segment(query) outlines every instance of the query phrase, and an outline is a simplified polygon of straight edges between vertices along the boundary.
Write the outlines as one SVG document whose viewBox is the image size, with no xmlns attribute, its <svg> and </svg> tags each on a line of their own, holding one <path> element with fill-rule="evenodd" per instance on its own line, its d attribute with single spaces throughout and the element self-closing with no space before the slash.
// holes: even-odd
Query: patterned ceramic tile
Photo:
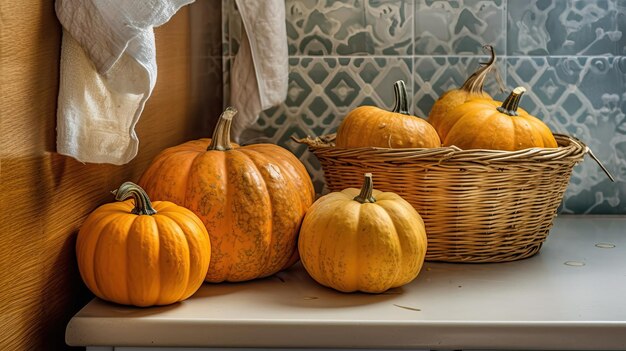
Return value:
<svg viewBox="0 0 626 351">
<path fill-rule="evenodd" d="M 622 56 L 626 55 L 626 0 L 617 0 L 617 28 L 621 33 L 621 37 L 617 43 L 617 47 L 616 51 L 617 55 L 622 55 Z"/>
<path fill-rule="evenodd" d="M 481 53 L 481 45 L 490 44 L 496 48 L 496 52 L 501 54 L 505 52 L 506 29 L 505 24 L 505 0 L 494 0 L 490 1 L 480 0 L 416 0 L 415 11 L 415 55 L 455 55 Z"/>
<path fill-rule="evenodd" d="M 256 125 L 245 133 L 244 140 L 251 142 L 271 142 L 284 146 L 298 155 L 311 174 L 318 192 L 324 191 L 323 173 L 317 160 L 305 147 L 292 141 L 291 136 L 320 135 L 334 132 L 345 114 L 358 105 L 369 104 L 390 108 L 393 103 L 393 81 L 405 79 L 413 97 L 412 106 L 415 115 L 426 116 L 436 98 L 446 90 L 459 86 L 486 56 L 475 57 L 468 54 L 482 54 L 481 44 L 494 44 L 499 54 L 508 53 L 509 57 L 500 59 L 499 66 L 509 90 L 519 84 L 531 89 L 522 100 L 522 106 L 547 122 L 554 131 L 574 135 L 585 141 L 616 178 L 618 183 L 610 183 L 590 157 L 575 169 L 561 209 L 565 213 L 626 213 L 626 37 L 626 0 L 286 0 L 290 68 L 289 94 L 285 103 L 264 112 Z M 222 0 L 224 103 L 228 102 L 230 62 L 238 47 L 242 24 L 232 0 Z M 498 99 L 505 98 L 498 90 L 495 81 L 491 80 L 486 89 Z"/>
<path fill-rule="evenodd" d="M 412 67 L 411 58 L 307 58 L 290 58 L 290 74 L 288 95 L 284 104 L 264 112 L 255 126 L 248 129 L 242 137 L 245 143 L 269 142 L 278 144 L 290 150 L 300 158 L 312 176 L 318 192 L 323 191 L 323 173 L 315 156 L 308 152 L 306 147 L 292 141 L 290 137 L 318 136 L 334 132 L 345 115 L 354 108 L 363 105 L 374 105 L 389 109 L 394 105 L 393 83 L 400 79 L 410 83 Z M 411 89 L 409 84 L 409 95 Z"/>
<path fill-rule="evenodd" d="M 434 56 L 432 57 L 420 56 L 414 58 L 414 104 L 413 108 L 416 115 L 427 117 L 435 101 L 446 91 L 460 87 L 469 76 L 479 67 L 479 63 L 488 61 L 488 57 L 448 56 Z M 494 75 L 487 82 L 484 90 L 497 99 L 505 96 L 501 91 Z M 497 62 L 499 74 L 505 80 L 506 61 L 500 58 Z"/>
<path fill-rule="evenodd" d="M 411 0 L 339 0 L 335 1 L 319 0 L 286 0 L 287 24 L 289 51 L 290 55 L 359 55 L 374 54 L 405 55 L 410 54 L 412 48 L 411 44 L 413 5 Z"/>
<path fill-rule="evenodd" d="M 626 213 L 626 57 L 578 57 L 556 58 L 534 57 L 536 58 L 509 58 L 508 63 L 509 85 L 522 85 L 531 89 L 522 100 L 520 106 L 546 122 L 554 131 L 575 136 L 584 141 L 615 177 L 617 183 L 611 183 L 597 165 L 589 158 L 576 167 L 566 194 L 563 207 L 563 212 L 586 213 Z"/>
<path fill-rule="evenodd" d="M 617 47 L 626 29 L 623 25 L 618 25 L 617 8 L 617 0 L 508 0 L 508 54 L 513 55 L 588 55 L 623 54 L 623 50 L 618 52 Z M 621 41 L 622 50 L 625 41 Z"/>
</svg>

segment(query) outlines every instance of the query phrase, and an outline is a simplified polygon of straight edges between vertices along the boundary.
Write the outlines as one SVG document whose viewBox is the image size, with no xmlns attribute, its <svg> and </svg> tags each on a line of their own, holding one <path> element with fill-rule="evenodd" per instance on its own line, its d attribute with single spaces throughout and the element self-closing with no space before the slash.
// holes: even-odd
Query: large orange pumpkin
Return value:
<svg viewBox="0 0 626 351">
<path fill-rule="evenodd" d="M 485 63 L 481 63 L 481 67 L 469 77 L 460 88 L 448 90 L 437 99 L 432 107 L 428 117 L 428 122 L 437 130 L 442 141 L 444 138 L 439 131 L 441 125 L 450 111 L 462 104 L 470 100 L 477 99 L 493 100 L 491 96 L 483 90 L 484 86 L 485 80 L 489 73 L 494 72 L 500 83 L 498 72 L 495 65 L 496 57 L 494 48 L 490 45 L 483 46 L 490 51 L 491 57 L 489 61 Z"/>
<path fill-rule="evenodd" d="M 243 281 L 271 275 L 294 263 L 294 256 L 297 252 L 297 237 L 302 218 L 314 199 L 314 191 L 310 177 L 301 162 L 287 150 L 273 144 L 254 144 L 241 147 L 230 142 L 230 126 L 236 110 L 228 107 L 220 117 L 212 138 L 192 141 L 167 149 L 157 156 L 138 182 L 152 197 L 171 201 L 186 207 L 198 215 L 205 225 L 210 235 L 212 247 L 212 262 L 206 277 L 207 282 Z"/>
<path fill-rule="evenodd" d="M 116 191 L 116 198 L 119 202 L 102 205 L 90 214 L 80 229 L 76 245 L 77 262 L 81 276 L 87 286 L 94 294 L 102 299 L 122 304 L 141 306 L 164 305 L 184 300 L 193 294 L 202 284 L 209 266 L 211 251 L 209 236 L 203 224 L 197 216 L 187 209 L 166 201 L 156 201 L 152 203 L 142 189 L 133 183 L 126 182 Z M 135 200 L 122 201 L 130 197 Z"/>
<path fill-rule="evenodd" d="M 554 148 L 558 146 L 555 138 L 547 125 L 518 106 L 522 95 L 526 90 L 522 87 L 516 87 L 503 103 L 479 99 L 467 102 L 452 110 L 439 128 L 444 138 L 444 146 L 454 145 L 462 149 L 487 149 L 512 151 L 535 147 Z"/>
<path fill-rule="evenodd" d="M 441 141 L 433 127 L 422 118 L 411 116 L 408 111 L 408 102 L 406 88 L 403 81 L 397 81 L 394 85 L 394 89 L 396 101 L 394 109 L 390 112 L 374 106 L 361 106 L 351 111 L 344 119 L 338 129 L 335 142 L 337 147 L 347 148 L 368 147 L 401 148 L 432 148 L 441 146 Z"/>
</svg>

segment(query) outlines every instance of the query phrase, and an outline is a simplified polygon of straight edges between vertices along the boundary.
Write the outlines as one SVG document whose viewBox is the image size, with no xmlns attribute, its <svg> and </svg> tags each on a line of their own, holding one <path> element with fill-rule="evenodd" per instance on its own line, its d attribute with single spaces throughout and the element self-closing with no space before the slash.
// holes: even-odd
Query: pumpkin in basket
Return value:
<svg viewBox="0 0 626 351">
<path fill-rule="evenodd" d="M 211 254 L 211 248 L 209 236 L 203 224 L 197 216 L 187 209 L 166 201 L 156 201 L 152 203 L 144 191 L 132 182 L 125 182 L 116 192 L 116 200 L 121 201 L 102 205 L 90 214 L 81 227 L 77 238 L 76 251 L 79 270 L 83 281 L 94 294 L 102 299 L 122 304 L 141 306 L 165 305 L 184 300 L 193 294 L 202 284 L 208 268 Z M 134 200 L 125 200 L 131 196 Z"/>
<path fill-rule="evenodd" d="M 424 223 L 415 209 L 406 201 L 394 193 L 373 190 L 372 174 L 366 174 L 362 189 L 349 188 L 339 192 L 333 192 L 318 199 L 308 211 L 303 222 L 299 239 L 299 250 L 302 263 L 309 274 L 320 284 L 344 292 L 359 291 L 377 293 L 409 283 L 417 276 L 423 264 L 427 247 L 427 240 Z"/>
<path fill-rule="evenodd" d="M 444 137 L 439 131 L 441 123 L 443 122 L 450 111 L 469 100 L 476 99 L 480 99 L 493 100 L 492 97 L 483 90 L 485 80 L 488 74 L 495 71 L 499 82 L 499 76 L 495 65 L 496 57 L 494 48 L 490 45 L 483 46 L 490 51 L 491 57 L 489 61 L 485 63 L 481 63 L 481 67 L 468 78 L 460 88 L 449 90 L 439 97 L 432 107 L 428 117 L 428 122 L 437 130 L 442 141 Z"/>
<path fill-rule="evenodd" d="M 152 197 L 171 201 L 184 206 L 196 213 L 205 225 L 210 235 L 212 247 L 212 261 L 206 277 L 207 282 L 242 281 L 268 276 L 288 267 L 296 261 L 298 231 L 306 210 L 314 201 L 314 190 L 310 177 L 301 162 L 290 152 L 276 145 L 268 144 L 254 144 L 241 147 L 230 142 L 230 126 L 237 111 L 228 107 L 220 117 L 212 138 L 192 141 L 165 150 L 157 156 L 138 182 Z"/>
<path fill-rule="evenodd" d="M 441 141 L 435 129 L 423 119 L 409 114 L 406 88 L 403 81 L 397 81 L 394 85 L 394 89 L 396 101 L 394 109 L 390 112 L 374 106 L 361 106 L 351 111 L 344 119 L 338 129 L 335 142 L 337 147 L 346 148 L 369 147 L 398 148 L 432 148 L 441 146 Z"/>
<path fill-rule="evenodd" d="M 549 127 L 540 120 L 519 107 L 520 99 L 526 90 L 522 87 L 516 87 L 503 103 L 485 100 L 471 100 L 453 109 L 440 126 L 440 131 L 444 137 L 444 146 L 454 145 L 462 149 L 486 149 L 514 151 L 534 147 L 556 148 L 558 145 Z"/>
</svg>

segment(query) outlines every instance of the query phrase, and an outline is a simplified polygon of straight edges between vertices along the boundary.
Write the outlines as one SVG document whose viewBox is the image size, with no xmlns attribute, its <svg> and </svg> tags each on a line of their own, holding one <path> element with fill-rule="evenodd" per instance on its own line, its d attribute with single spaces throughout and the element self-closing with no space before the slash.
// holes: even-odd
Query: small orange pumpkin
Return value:
<svg viewBox="0 0 626 351">
<path fill-rule="evenodd" d="M 481 67 L 468 78 L 460 88 L 449 90 L 439 97 L 432 107 L 428 117 L 428 121 L 438 132 L 442 141 L 444 137 L 439 131 L 441 125 L 450 111 L 462 104 L 473 99 L 480 99 L 493 100 L 491 96 L 483 90 L 486 77 L 491 72 L 495 72 L 499 83 L 500 81 L 495 64 L 496 60 L 496 56 L 494 48 L 490 45 L 483 46 L 490 51 L 491 57 L 489 61 L 485 63 L 481 63 Z"/>
<path fill-rule="evenodd" d="M 441 146 L 441 141 L 433 127 L 423 119 L 409 114 L 406 87 L 403 81 L 397 81 L 394 85 L 394 89 L 396 101 L 394 109 L 390 112 L 374 106 L 361 106 L 351 111 L 344 119 L 338 129 L 335 142 L 337 147 L 346 148 L 369 147 L 398 148 L 432 148 Z"/>
<path fill-rule="evenodd" d="M 203 282 L 207 272 L 211 255 L 211 248 L 209 236 L 203 224 L 197 216 L 187 209 L 166 201 L 156 201 L 152 203 L 144 191 L 138 185 L 126 181 L 116 192 L 116 200 L 121 201 L 102 205 L 90 214 L 80 229 L 77 239 L 76 250 L 78 265 L 81 276 L 88 288 L 97 296 L 105 300 L 121 304 L 141 306 L 166 305 L 186 299 L 199 289 Z M 135 200 L 130 200 L 122 201 L 130 197 Z"/>
<path fill-rule="evenodd" d="M 558 146 L 555 138 L 547 125 L 518 106 L 522 95 L 526 90 L 522 87 L 516 87 L 503 103 L 485 100 L 472 100 L 457 107 L 451 111 L 440 127 L 440 131 L 444 137 L 444 146 L 454 145 L 462 149 L 487 149 L 512 151 L 535 147 L 554 148 Z"/>
<path fill-rule="evenodd" d="M 220 117 L 211 139 L 194 140 L 166 149 L 156 157 L 140 179 L 139 183 L 152 197 L 174 202 L 191 210 L 202 220 L 209 233 L 212 246 L 212 261 L 206 277 L 207 282 L 244 281 L 271 275 L 292 265 L 296 260 L 298 231 L 306 210 L 313 202 L 315 194 L 311 180 L 304 166 L 292 153 L 281 147 L 271 144 L 256 144 L 241 146 L 230 143 L 230 127 L 237 110 L 228 107 Z"/>
</svg>

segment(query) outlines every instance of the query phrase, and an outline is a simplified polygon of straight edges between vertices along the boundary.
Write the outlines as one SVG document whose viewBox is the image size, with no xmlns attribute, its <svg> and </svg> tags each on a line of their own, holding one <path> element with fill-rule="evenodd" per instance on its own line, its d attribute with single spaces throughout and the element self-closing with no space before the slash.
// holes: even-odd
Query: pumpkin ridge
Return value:
<svg viewBox="0 0 626 351">
<path fill-rule="evenodd" d="M 181 281 L 188 281 L 190 266 L 182 267 L 177 265 L 173 270 L 171 266 L 173 262 L 169 259 L 177 259 L 179 254 L 187 249 L 187 256 L 189 249 L 181 229 L 172 219 L 167 216 L 159 216 L 153 218 L 153 222 L 156 227 L 159 234 L 159 276 L 167 278 L 160 281 L 159 288 L 159 296 L 157 304 L 161 305 L 165 301 L 174 300 L 174 297 L 178 298 L 184 294 L 186 288 Z M 163 256 L 163 252 L 170 252 L 174 251 L 174 257 Z M 172 240 L 168 243 L 162 239 Z M 165 245 L 171 246 L 167 251 Z M 185 242 L 185 247 L 182 246 L 181 242 Z"/>
<path fill-rule="evenodd" d="M 276 211 L 273 201 L 274 192 L 269 189 L 268 185 L 263 173 L 256 160 L 263 158 L 267 161 L 269 155 L 257 151 L 251 148 L 242 148 L 238 150 L 241 154 L 245 155 L 249 163 L 254 166 L 256 173 L 260 175 L 260 177 L 263 181 L 264 192 L 268 194 L 269 200 L 267 206 L 271 215 L 271 219 L 269 221 L 269 233 L 270 240 L 267 246 L 267 253 L 264 257 L 264 263 L 260 266 L 264 267 L 259 274 L 257 278 L 262 277 L 267 275 L 269 270 L 267 265 L 271 265 L 271 262 L 276 253 L 273 246 L 277 241 L 274 234 L 279 234 L 274 232 L 274 222 Z M 281 167 L 276 164 L 271 164 L 277 167 L 282 171 Z M 287 183 L 286 179 L 281 175 L 281 179 Z M 255 157 L 251 157 L 248 153 L 254 154 Z M 276 267 L 277 269 L 281 267 Z"/>
<path fill-rule="evenodd" d="M 109 270 L 108 267 L 102 268 L 101 262 L 109 260 L 117 264 L 117 268 L 126 267 L 126 259 L 124 255 L 120 256 L 124 258 L 123 263 L 119 261 L 120 257 L 113 256 L 107 256 L 105 260 L 100 256 L 103 255 L 102 250 L 95 250 L 94 258 L 94 281 L 97 286 L 99 291 L 103 294 L 101 298 L 122 304 L 125 299 L 119 292 L 124 290 L 127 294 L 127 287 L 120 287 L 119 285 L 122 281 L 111 282 L 119 275 L 123 276 L 127 272 L 120 272 L 116 269 Z M 119 231 L 111 230 L 111 227 L 124 225 L 130 227 L 126 217 L 136 215 L 128 214 L 121 214 L 115 217 L 108 217 L 109 221 L 102 228 L 95 247 L 100 248 L 106 244 L 111 245 L 107 240 L 113 241 L 118 238 L 112 237 L 106 233 L 114 233 Z M 127 234 L 128 230 L 120 231 Z M 109 272 L 115 272 L 117 275 L 113 275 Z M 104 283 L 101 286 L 98 282 Z M 125 280 L 122 282 L 127 285 Z M 124 242 L 127 240 L 124 237 Z M 115 252 L 108 252 L 114 254 Z"/>
<path fill-rule="evenodd" d="M 398 202 L 401 197 L 394 193 L 385 193 L 394 196 L 392 197 L 383 199 L 378 204 L 385 209 L 396 232 L 395 238 L 399 239 L 397 241 L 400 248 L 399 253 L 399 264 L 407 268 L 407 263 L 412 255 L 425 256 L 426 250 L 420 253 L 420 248 L 427 248 L 427 235 L 423 236 L 424 241 L 423 245 L 416 245 L 414 249 L 409 246 L 414 241 L 410 239 L 411 234 L 420 234 L 418 233 L 409 233 L 406 228 L 399 228 L 398 225 L 407 224 L 408 228 L 413 228 L 403 216 L 395 215 L 406 211 L 417 212 L 411 205 L 406 202 Z M 412 269 L 404 271 L 402 275 L 398 275 L 392 287 L 396 287 L 404 285 L 413 280 L 419 273 L 423 265 L 423 260 L 413 261 Z M 418 219 L 421 223 L 420 228 L 424 228 L 422 217 L 418 214 Z M 405 260 L 405 257 L 408 253 L 408 259 Z"/>
<path fill-rule="evenodd" d="M 199 162 L 200 156 L 204 154 L 207 151 L 201 151 L 203 152 L 198 152 L 196 155 L 190 163 L 189 167 L 187 170 L 185 180 L 184 194 L 182 195 L 183 199 L 183 204 L 187 205 L 189 200 L 189 192 L 193 190 L 192 187 L 188 186 L 190 181 L 190 179 L 193 174 L 191 171 L 195 165 Z"/>
<path fill-rule="evenodd" d="M 291 176 L 283 178 L 293 184 L 301 201 L 301 205 L 302 217 L 307 208 L 315 201 L 315 192 L 312 186 L 310 186 L 310 176 L 308 172 L 297 157 L 285 149 L 272 144 L 256 144 L 254 150 L 260 153 L 260 150 L 268 151 L 263 153 L 267 157 L 269 157 L 275 161 L 281 168 L 281 170 L 286 171 Z M 243 147 L 240 149 L 247 149 L 249 148 Z M 307 190 L 305 192 L 301 190 Z"/>
<path fill-rule="evenodd" d="M 161 240 L 158 229 L 156 226 L 155 217 L 148 218 L 153 227 L 153 230 L 149 231 L 154 236 L 152 238 L 159 243 L 158 250 L 155 255 L 157 272 L 151 272 L 146 269 L 146 262 L 141 262 L 142 268 L 142 275 L 150 277 L 149 280 L 154 279 L 152 282 L 152 287 L 161 287 L 161 274 L 159 261 L 161 252 L 160 243 Z M 129 295 L 129 299 L 134 305 L 136 301 L 140 301 L 139 306 L 146 306 L 158 304 L 160 300 L 160 291 L 149 291 L 146 294 L 146 290 L 142 289 L 140 296 L 130 294 L 132 286 L 129 281 L 128 287 Z M 146 223 L 140 223 L 146 220 L 140 216 L 136 216 L 128 230 L 128 236 L 132 240 L 136 240 L 134 236 L 135 234 L 142 244 L 145 239 L 144 235 L 146 231 L 141 228 Z M 129 240 L 127 238 L 127 255 L 130 258 L 132 254 L 132 245 L 128 244 Z M 132 258 L 127 261 L 127 268 L 129 270 Z M 132 278 L 130 274 L 126 274 L 127 280 Z M 152 246 L 154 246 L 155 242 L 151 242 Z"/>
<path fill-rule="evenodd" d="M 364 225 L 371 226 L 370 217 L 380 219 L 380 223 L 384 223 L 385 228 L 389 230 L 389 223 L 390 219 L 385 210 L 376 203 L 365 203 L 360 205 L 358 220 L 358 224 L 356 233 L 362 233 L 358 238 L 358 242 L 364 242 L 376 246 L 368 251 L 374 251 L 379 253 L 384 252 L 379 257 L 373 258 L 369 257 L 369 261 L 374 260 L 377 268 L 373 270 L 372 264 L 363 264 L 361 261 L 361 250 L 357 250 L 358 265 L 356 265 L 359 279 L 357 287 L 370 287 L 361 290 L 372 293 L 379 290 L 382 291 L 387 290 L 393 283 L 396 279 L 390 279 L 385 273 L 388 266 L 384 261 L 387 257 L 386 253 L 389 251 L 385 243 L 377 243 L 376 239 L 370 240 L 375 235 L 380 235 L 383 233 L 376 227 L 375 233 L 369 228 L 361 229 Z M 378 286 L 372 286 L 372 282 L 365 281 L 368 277 L 377 283 Z M 385 219 L 380 218 L 384 213 Z M 365 270 L 365 274 L 359 274 Z M 376 212 L 374 214 L 369 212 Z"/>
<path fill-rule="evenodd" d="M 167 215 L 181 228 L 187 244 L 189 254 L 190 270 L 187 281 L 187 288 L 180 297 L 181 301 L 191 296 L 200 286 L 193 286 L 189 283 L 195 278 L 191 274 L 193 270 L 191 265 L 194 261 L 194 251 L 200 251 L 203 249 L 201 240 L 189 235 L 191 227 L 185 222 L 192 221 L 199 228 L 204 228 L 206 235 L 207 243 L 209 247 L 209 261 L 204 263 L 200 262 L 198 264 L 207 268 L 204 270 L 204 274 L 200 275 L 198 280 L 202 282 L 206 276 L 206 271 L 210 264 L 210 243 L 208 234 L 202 222 L 197 221 L 197 217 L 190 211 L 173 212 Z"/>
<path fill-rule="evenodd" d="M 245 240 L 244 243 L 254 243 L 252 250 L 257 251 L 261 250 L 267 253 L 268 249 L 267 245 L 263 244 L 265 239 L 269 236 L 270 243 L 274 233 L 262 227 L 257 223 L 255 224 L 260 226 L 253 226 L 248 222 L 243 223 L 238 215 L 242 213 L 233 208 L 233 223 L 235 228 L 241 233 L 236 236 L 242 235 L 249 239 L 251 233 L 254 234 L 256 229 L 258 233 L 252 240 Z M 259 259 L 258 255 L 250 255 L 253 259 L 245 260 L 239 260 L 236 266 L 231 260 L 231 265 L 228 273 L 229 281 L 240 281 L 260 278 L 263 266 L 261 265 L 268 257 L 263 257 Z M 232 162 L 227 165 L 230 172 L 232 166 L 238 166 L 235 162 L 239 163 L 239 168 L 246 166 L 252 169 L 260 178 L 264 191 L 256 191 L 249 194 L 259 196 L 261 200 L 266 194 L 268 201 L 271 201 L 267 188 L 266 181 L 251 157 L 240 149 L 233 150 L 231 156 L 227 159 Z M 260 208 L 269 208 L 269 212 L 271 218 L 273 209 L 270 203 L 256 204 L 255 210 L 250 209 L 248 215 L 254 214 L 258 214 Z M 239 178 L 237 182 L 229 182 L 229 185 L 233 187 L 233 194 L 238 194 L 242 197 L 241 187 L 236 189 L 233 186 L 240 185 Z M 240 249 L 241 240 L 233 240 L 234 252 L 245 252 Z M 273 217 L 267 221 L 260 224 L 268 225 L 272 229 L 273 223 Z M 260 271 L 253 276 L 249 274 L 250 268 L 255 268 Z M 240 271 L 240 276 L 234 277 L 233 273 L 233 269 Z M 258 216 L 250 219 L 252 220 L 264 217 Z M 240 267 L 244 267 L 242 274 L 241 270 Z M 233 173 L 237 174 L 240 170 Z M 241 275 L 245 276 L 242 279 Z"/>
<path fill-rule="evenodd" d="M 98 212 L 89 217 L 89 221 L 83 224 L 79 232 L 76 250 L 79 254 L 78 260 L 83 261 L 83 256 L 90 257 L 84 260 L 86 262 L 90 262 L 90 267 L 79 266 L 79 271 L 83 279 L 86 283 L 98 297 L 104 296 L 98 286 L 97 279 L 95 279 L 95 261 L 94 254 L 97 249 L 98 240 L 102 234 L 102 230 L 99 227 L 101 222 L 110 220 L 110 211 L 99 210 Z M 90 237 L 85 238 L 85 235 L 80 235 L 81 232 L 95 232 L 97 236 L 96 238 Z M 87 246 L 91 249 L 87 251 Z M 121 213 L 117 213 L 119 216 Z M 89 244 L 93 242 L 90 246 Z"/>
<path fill-rule="evenodd" d="M 190 283 L 192 279 L 192 275 L 191 275 L 193 259 L 190 245 L 186 230 L 182 226 L 185 225 L 175 218 L 180 214 L 178 213 L 171 213 L 166 216 L 160 216 L 157 218 L 167 218 L 171 221 L 171 225 L 175 225 L 178 229 L 178 234 L 181 238 L 180 243 L 182 245 L 186 248 L 187 257 L 189 264 L 188 270 L 186 275 L 185 284 L 182 284 L 183 289 L 181 289 L 180 293 L 176 298 L 177 301 L 181 301 L 185 299 L 191 284 Z M 184 216 L 182 213 L 180 216 Z"/>
<path fill-rule="evenodd" d="M 395 265 L 402 265 L 403 259 L 403 254 L 402 245 L 400 241 L 400 233 L 398 229 L 397 224 L 389 213 L 389 209 L 385 205 L 388 203 L 393 205 L 393 202 L 382 200 L 382 205 L 380 202 L 378 205 L 383 211 L 385 214 L 387 219 L 386 221 L 391 224 L 390 228 L 393 229 L 393 234 L 388 236 L 390 236 L 397 247 L 395 251 L 398 256 Z M 403 280 L 401 275 L 402 271 L 400 270 L 394 270 L 394 276 L 391 281 L 390 288 L 403 285 L 405 284 L 398 284 Z"/>
<path fill-rule="evenodd" d="M 216 228 L 213 228 L 213 237 L 219 236 L 219 250 L 222 257 L 216 257 L 219 261 L 214 263 L 223 265 L 224 252 L 231 252 L 234 248 L 234 240 L 229 241 L 224 234 L 226 231 L 229 235 L 234 232 L 231 207 L 232 207 L 232 200 L 229 194 L 232 193 L 232 186 L 230 185 L 229 168 L 226 155 L 226 152 L 219 152 L 221 164 L 220 168 L 224 170 L 223 174 L 224 178 L 220 181 L 224 186 L 223 219 L 221 225 Z M 227 267 L 221 267 L 225 270 L 219 274 L 215 280 L 209 280 L 212 282 L 224 282 L 230 274 L 233 264 L 231 259 L 230 265 Z M 224 250 L 224 246 L 228 246 L 228 250 Z M 209 266 L 209 270 L 207 273 L 207 278 L 211 269 Z"/>
</svg>

